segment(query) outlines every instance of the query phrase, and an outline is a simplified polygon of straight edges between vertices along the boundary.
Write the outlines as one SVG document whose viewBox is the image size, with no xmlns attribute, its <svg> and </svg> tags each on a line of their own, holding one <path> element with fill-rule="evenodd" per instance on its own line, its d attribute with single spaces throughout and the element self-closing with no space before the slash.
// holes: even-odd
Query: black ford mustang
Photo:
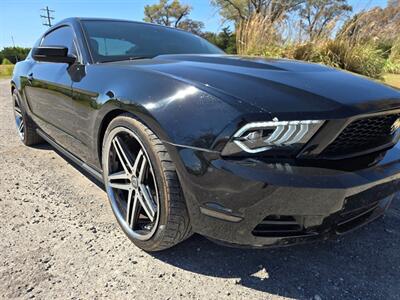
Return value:
<svg viewBox="0 0 400 300">
<path fill-rule="evenodd" d="M 400 150 L 396 146 L 400 133 L 400 91 L 355 75 L 318 65 L 294 61 L 229 56 L 199 37 L 182 31 L 155 25 L 117 20 L 70 18 L 50 28 L 37 42 L 26 60 L 17 64 L 11 82 L 16 125 L 20 138 L 27 146 L 46 140 L 96 178 L 103 181 L 114 213 L 123 230 L 136 245 L 148 251 L 161 250 L 172 246 L 196 232 L 223 243 L 259 247 L 290 244 L 326 238 L 345 233 L 382 215 L 400 186 Z"/>
</svg>

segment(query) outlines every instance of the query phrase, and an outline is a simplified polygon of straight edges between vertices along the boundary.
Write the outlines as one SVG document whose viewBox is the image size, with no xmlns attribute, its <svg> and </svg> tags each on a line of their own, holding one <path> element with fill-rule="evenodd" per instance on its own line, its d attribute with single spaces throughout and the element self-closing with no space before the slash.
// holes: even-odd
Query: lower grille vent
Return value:
<svg viewBox="0 0 400 300">
<path fill-rule="evenodd" d="M 303 227 L 301 223 L 293 216 L 288 216 L 270 215 L 265 218 L 262 222 L 255 227 L 252 233 L 256 236 L 269 237 L 294 236 L 302 235 Z"/>
<path fill-rule="evenodd" d="M 375 210 L 378 206 L 378 202 L 367 207 L 361 208 L 359 210 L 355 210 L 350 212 L 342 213 L 341 215 L 342 221 L 338 223 L 337 230 L 336 228 L 337 233 L 344 233 L 353 229 L 363 224 L 373 215 Z"/>
</svg>

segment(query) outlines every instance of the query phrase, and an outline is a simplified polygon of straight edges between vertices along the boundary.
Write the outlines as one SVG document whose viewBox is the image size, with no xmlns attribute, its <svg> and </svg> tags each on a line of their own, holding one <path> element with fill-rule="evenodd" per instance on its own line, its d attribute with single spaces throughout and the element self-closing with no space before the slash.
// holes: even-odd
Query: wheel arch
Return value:
<svg viewBox="0 0 400 300">
<path fill-rule="evenodd" d="M 96 147 L 99 160 L 99 164 L 101 165 L 102 153 L 102 147 L 104 139 L 104 136 L 107 128 L 113 119 L 125 113 L 127 113 L 127 111 L 120 109 L 115 109 L 110 111 L 105 115 L 101 121 L 97 136 L 97 147 Z"/>
<path fill-rule="evenodd" d="M 97 135 L 96 149 L 100 166 L 101 166 L 102 156 L 102 147 L 104 140 L 106 131 L 110 123 L 116 118 L 121 115 L 128 114 L 142 123 L 152 130 L 161 140 L 169 140 L 165 132 L 162 130 L 157 121 L 148 111 L 143 111 L 143 109 L 132 108 L 130 107 L 115 107 L 106 112 L 101 119 L 98 126 Z"/>
</svg>

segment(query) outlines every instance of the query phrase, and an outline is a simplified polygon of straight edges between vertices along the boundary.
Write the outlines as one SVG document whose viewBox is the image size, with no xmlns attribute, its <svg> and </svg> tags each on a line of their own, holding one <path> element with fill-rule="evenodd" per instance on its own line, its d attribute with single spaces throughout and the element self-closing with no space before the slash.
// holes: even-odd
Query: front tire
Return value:
<svg viewBox="0 0 400 300">
<path fill-rule="evenodd" d="M 16 125 L 18 134 L 21 141 L 27 146 L 32 146 L 43 142 L 42 138 L 38 135 L 36 131 L 36 127 L 32 120 L 29 117 L 24 109 L 18 94 L 17 90 L 15 89 L 12 94 L 13 108 L 15 120 Z"/>
<path fill-rule="evenodd" d="M 134 244 L 146 251 L 157 251 L 166 249 L 175 245 L 190 236 L 191 230 L 188 214 L 175 167 L 164 145 L 150 129 L 130 115 L 123 115 L 115 118 L 109 125 L 106 131 L 102 151 L 102 161 L 105 187 L 114 213 L 121 227 Z"/>
</svg>

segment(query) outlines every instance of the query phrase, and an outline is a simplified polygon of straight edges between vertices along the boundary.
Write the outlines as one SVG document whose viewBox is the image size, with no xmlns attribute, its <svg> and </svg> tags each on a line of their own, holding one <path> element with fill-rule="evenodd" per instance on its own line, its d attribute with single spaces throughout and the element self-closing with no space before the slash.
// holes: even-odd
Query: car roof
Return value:
<svg viewBox="0 0 400 300">
<path fill-rule="evenodd" d="M 123 19 L 108 18 L 90 17 L 70 17 L 62 20 L 53 25 L 48 31 L 51 31 L 52 28 L 64 24 L 79 23 L 82 21 L 94 21 L 115 22 L 128 22 L 132 23 L 143 24 L 153 26 L 163 27 L 182 31 L 181 29 L 162 25 L 158 24 L 151 23 L 139 21 Z"/>
</svg>

